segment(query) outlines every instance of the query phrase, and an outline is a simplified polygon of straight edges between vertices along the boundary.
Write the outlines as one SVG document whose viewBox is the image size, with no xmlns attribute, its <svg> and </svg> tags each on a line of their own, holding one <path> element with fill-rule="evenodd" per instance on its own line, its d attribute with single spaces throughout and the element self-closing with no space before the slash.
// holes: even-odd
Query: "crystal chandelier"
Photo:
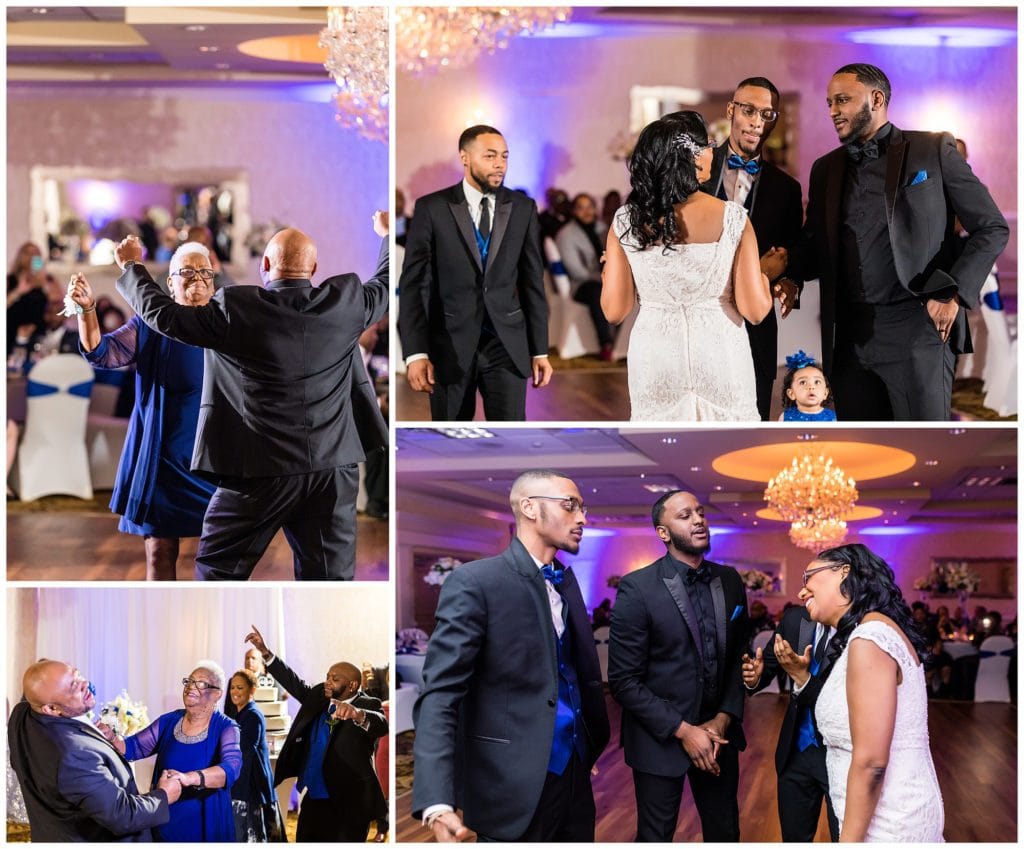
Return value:
<svg viewBox="0 0 1024 849">
<path fill-rule="evenodd" d="M 343 126 L 355 128 L 361 135 L 374 140 L 388 142 L 389 69 L 389 49 L 387 7 L 379 6 L 328 8 L 328 26 L 320 32 L 319 45 L 327 50 L 328 55 L 324 65 L 335 81 L 339 90 L 335 96 L 336 118 Z"/>
<path fill-rule="evenodd" d="M 784 520 L 791 523 L 790 538 L 798 546 L 816 551 L 840 544 L 846 537 L 847 527 L 843 517 L 852 511 L 858 496 L 855 481 L 833 462 L 831 457 L 806 451 L 770 480 L 764 495 L 765 501 L 781 515 Z"/>
<path fill-rule="evenodd" d="M 395 9 L 396 33 L 396 68 L 411 73 L 420 73 L 444 67 L 455 67 L 471 63 L 482 52 L 492 53 L 497 49 L 506 47 L 512 37 L 531 34 L 567 20 L 570 15 L 569 7 L 543 7 L 497 8 L 448 6 L 444 7 L 399 7 Z"/>
</svg>

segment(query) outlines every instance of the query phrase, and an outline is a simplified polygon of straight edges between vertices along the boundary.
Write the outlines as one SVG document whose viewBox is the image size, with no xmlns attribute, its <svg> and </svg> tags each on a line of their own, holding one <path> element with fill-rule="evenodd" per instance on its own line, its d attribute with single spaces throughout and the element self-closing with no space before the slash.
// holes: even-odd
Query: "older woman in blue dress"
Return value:
<svg viewBox="0 0 1024 849">
<path fill-rule="evenodd" d="M 203 350 L 160 336 L 135 316 L 115 331 L 103 335 L 96 314 L 96 300 L 87 279 L 79 273 L 72 280 L 68 295 L 81 308 L 78 319 L 81 350 L 88 361 L 98 368 L 119 368 L 134 363 L 137 369 L 135 401 L 111 499 L 110 510 L 121 515 L 119 531 L 145 537 L 147 580 L 175 580 L 180 537 L 200 536 L 205 512 L 215 486 L 190 472 L 203 380 Z M 199 308 L 210 302 L 214 274 L 206 246 L 193 242 L 182 245 L 170 260 L 168 286 L 177 303 Z"/>
<path fill-rule="evenodd" d="M 156 837 L 163 842 L 235 842 L 236 836 L 231 803 L 231 789 L 242 767 L 239 726 L 216 708 L 226 689 L 225 673 L 218 664 L 204 659 L 182 682 L 184 708 L 164 714 L 142 731 L 125 739 L 111 735 L 111 742 L 129 760 L 139 760 L 157 754 L 153 775 L 153 787 L 163 777 L 176 777 L 182 787 L 182 795 L 171 811 L 169 822 L 155 830 Z"/>
</svg>

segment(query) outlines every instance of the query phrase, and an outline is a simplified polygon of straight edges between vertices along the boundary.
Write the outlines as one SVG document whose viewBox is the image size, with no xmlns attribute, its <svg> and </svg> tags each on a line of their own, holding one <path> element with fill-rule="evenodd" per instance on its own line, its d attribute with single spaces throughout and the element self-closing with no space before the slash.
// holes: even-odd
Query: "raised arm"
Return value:
<svg viewBox="0 0 1024 849">
<path fill-rule="evenodd" d="M 386 237 L 381 242 L 376 269 L 373 276 L 364 284 L 363 289 L 365 310 L 364 327 L 378 322 L 388 310 L 389 302 L 390 276 L 389 262 L 390 254 L 388 241 Z"/>
<path fill-rule="evenodd" d="M 756 238 L 750 222 L 747 218 L 735 257 L 733 269 L 734 292 L 738 311 L 750 324 L 759 324 L 767 315 L 773 305 L 768 278 L 762 273 Z"/>
<path fill-rule="evenodd" d="M 633 276 L 627 257 L 613 226 L 609 230 L 606 243 L 605 260 L 602 276 L 601 308 L 610 323 L 619 324 L 630 314 L 636 302 L 636 292 Z"/>
</svg>

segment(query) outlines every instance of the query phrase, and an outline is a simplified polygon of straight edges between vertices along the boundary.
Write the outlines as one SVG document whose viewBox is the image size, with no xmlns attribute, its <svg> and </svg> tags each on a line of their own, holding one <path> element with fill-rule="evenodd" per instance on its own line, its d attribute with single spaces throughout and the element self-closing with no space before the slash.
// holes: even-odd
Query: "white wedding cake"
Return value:
<svg viewBox="0 0 1024 849">
<path fill-rule="evenodd" d="M 277 699 L 278 689 L 275 685 L 263 685 L 256 688 L 254 698 L 257 708 L 264 714 L 269 743 L 273 733 L 282 734 L 286 733 L 290 726 L 290 717 L 287 712 L 284 700 Z"/>
</svg>

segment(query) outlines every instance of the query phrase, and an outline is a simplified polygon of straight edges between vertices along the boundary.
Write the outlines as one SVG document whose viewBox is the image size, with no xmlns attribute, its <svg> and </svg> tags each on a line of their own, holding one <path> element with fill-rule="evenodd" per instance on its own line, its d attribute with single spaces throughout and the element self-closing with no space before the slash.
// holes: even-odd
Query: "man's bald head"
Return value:
<svg viewBox="0 0 1024 849">
<path fill-rule="evenodd" d="M 311 279 L 317 267 L 317 250 L 313 241 L 305 234 L 295 228 L 287 228 L 278 232 L 272 237 L 265 250 L 261 267 L 269 280 L 290 279 Z"/>
<path fill-rule="evenodd" d="M 521 500 L 533 494 L 534 487 L 539 483 L 545 483 L 553 479 L 570 480 L 566 475 L 551 469 L 533 469 L 522 472 L 515 480 L 510 490 L 510 505 L 514 516 L 518 524 L 521 517 Z"/>
<path fill-rule="evenodd" d="M 23 694 L 34 711 L 48 715 L 74 717 L 85 713 L 93 706 L 95 699 L 88 681 L 81 676 L 77 669 L 64 662 L 52 660 L 40 660 L 29 667 L 23 675 Z"/>
</svg>

